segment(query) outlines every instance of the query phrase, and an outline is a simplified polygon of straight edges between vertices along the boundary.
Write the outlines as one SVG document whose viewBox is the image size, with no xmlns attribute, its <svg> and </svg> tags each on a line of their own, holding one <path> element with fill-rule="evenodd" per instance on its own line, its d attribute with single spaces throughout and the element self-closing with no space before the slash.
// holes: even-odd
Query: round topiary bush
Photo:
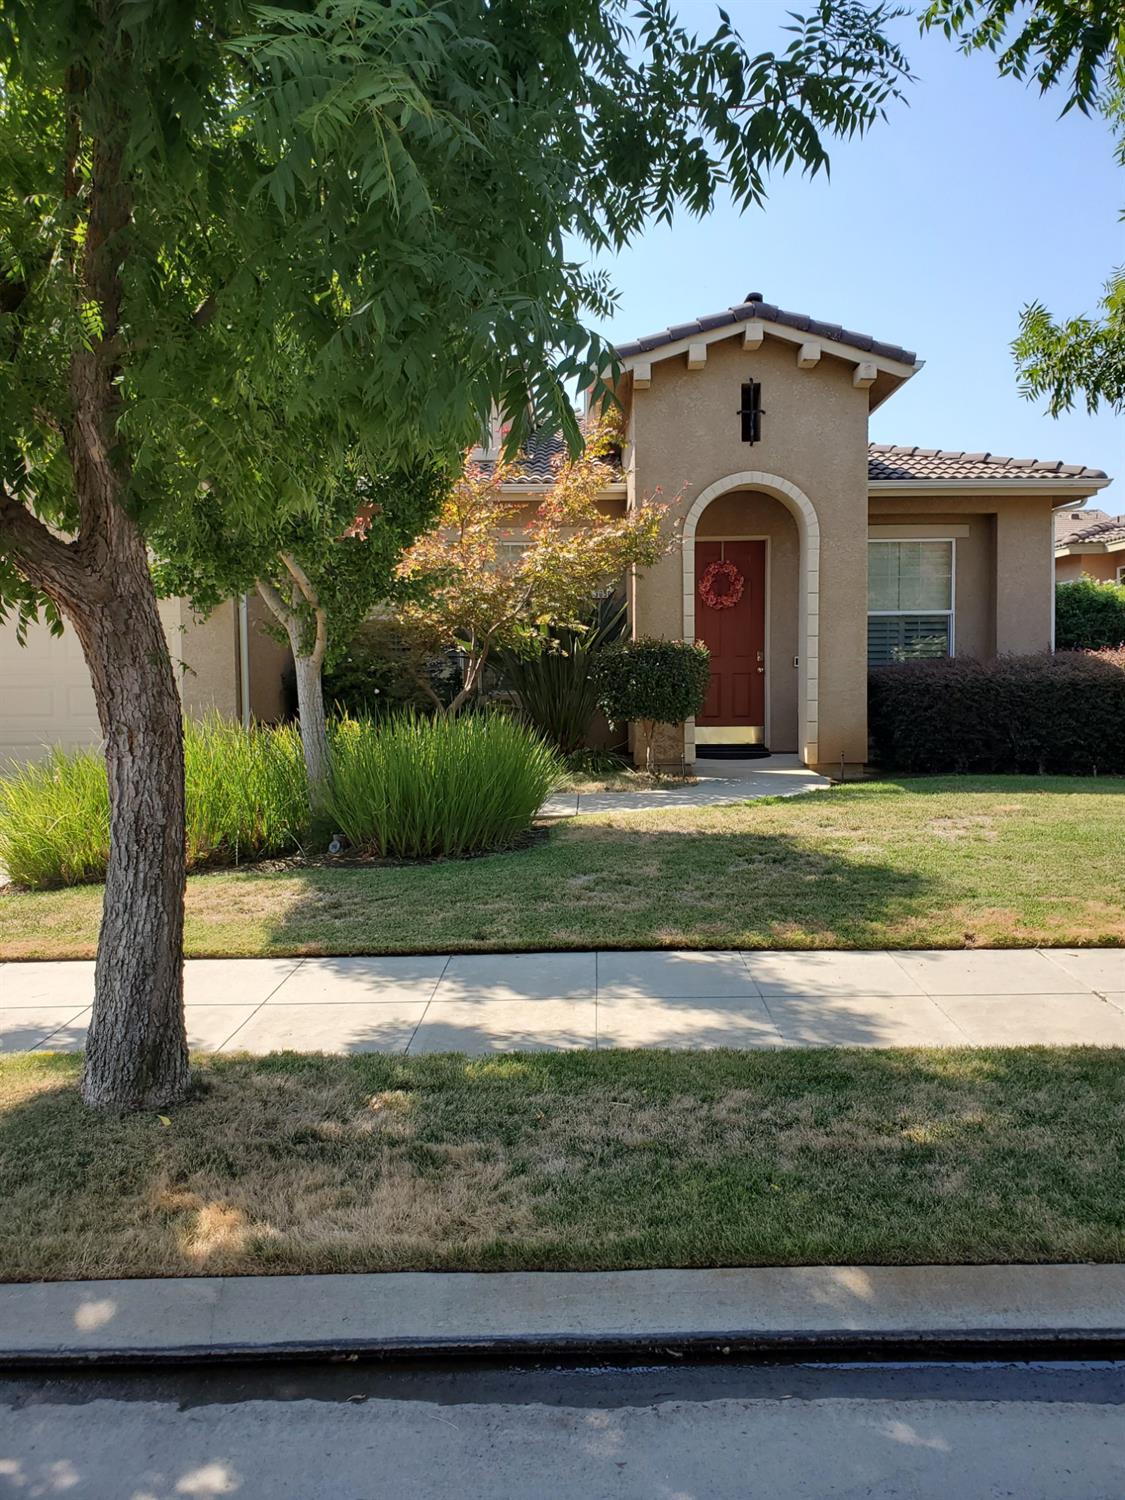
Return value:
<svg viewBox="0 0 1125 1500">
<path fill-rule="evenodd" d="M 591 668 L 597 686 L 598 704 L 611 723 L 635 722 L 645 735 L 646 765 L 652 766 L 654 737 L 657 724 L 679 725 L 702 711 L 710 682 L 710 656 L 706 646 L 650 637 L 621 643 L 596 656 Z"/>
</svg>

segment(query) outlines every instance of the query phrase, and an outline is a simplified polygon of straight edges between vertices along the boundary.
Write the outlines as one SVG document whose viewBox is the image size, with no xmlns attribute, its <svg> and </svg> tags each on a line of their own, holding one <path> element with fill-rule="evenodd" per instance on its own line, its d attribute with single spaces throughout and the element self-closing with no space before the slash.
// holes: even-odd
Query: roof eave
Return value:
<svg viewBox="0 0 1125 1500">
<path fill-rule="evenodd" d="M 1065 543 L 1055 547 L 1055 557 L 1076 556 L 1103 555 L 1119 551 L 1125 551 L 1125 538 L 1108 541 L 1094 541 L 1075 543 Z"/>
<path fill-rule="evenodd" d="M 871 408 L 875 408 L 924 366 L 924 361 L 917 359 L 911 364 L 863 348 L 765 319 L 747 318 L 693 334 L 629 354 L 620 360 L 622 368 L 628 372 L 688 353 L 691 346 L 710 345 L 737 337 L 751 324 L 757 325 L 763 334 L 799 346 L 815 341 L 822 353 L 855 365 L 872 364 L 878 372 L 878 379 L 870 389 L 872 393 Z"/>
<path fill-rule="evenodd" d="M 1074 495 L 1088 496 L 1112 482 L 1109 477 L 1095 478 L 1061 477 L 1057 478 L 1044 476 L 1037 479 L 1021 478 L 943 479 L 939 478 L 872 480 L 868 482 L 869 491 L 882 494 L 955 493 L 970 493 L 989 492 L 1034 495 L 1060 495 L 1058 505 L 1072 505 Z"/>
</svg>

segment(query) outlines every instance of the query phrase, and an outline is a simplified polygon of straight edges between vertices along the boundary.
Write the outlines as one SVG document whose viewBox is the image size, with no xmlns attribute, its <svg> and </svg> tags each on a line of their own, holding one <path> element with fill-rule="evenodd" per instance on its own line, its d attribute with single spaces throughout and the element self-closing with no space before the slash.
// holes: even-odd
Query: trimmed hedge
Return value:
<svg viewBox="0 0 1125 1500">
<path fill-rule="evenodd" d="M 641 638 L 620 643 L 599 654 L 591 669 L 598 689 L 598 705 L 612 724 L 631 722 L 678 725 L 700 712 L 705 701 L 710 677 L 710 656 L 705 646 L 686 642 L 653 638 Z"/>
<path fill-rule="evenodd" d="M 963 658 L 903 662 L 873 669 L 869 679 L 869 718 L 873 760 L 887 768 L 918 773 L 953 772 L 1048 774 L 1125 774 L 1125 649 L 1096 652 L 1064 652 L 1000 657 L 986 661 Z"/>
<path fill-rule="evenodd" d="M 1125 585 L 1084 578 L 1072 582 L 1057 584 L 1055 594 L 1056 624 L 1056 646 L 1061 650 L 1097 650 L 1125 645 Z"/>
</svg>

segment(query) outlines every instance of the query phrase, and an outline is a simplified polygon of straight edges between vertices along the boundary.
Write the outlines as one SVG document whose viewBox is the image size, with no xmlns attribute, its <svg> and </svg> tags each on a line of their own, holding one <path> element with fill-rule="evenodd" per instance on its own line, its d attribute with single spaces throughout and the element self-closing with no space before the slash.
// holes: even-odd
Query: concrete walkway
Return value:
<svg viewBox="0 0 1125 1500">
<path fill-rule="evenodd" d="M 402 1273 L 118 1280 L 0 1285 L 0 1364 L 66 1358 L 249 1356 L 288 1352 L 457 1353 L 539 1349 L 661 1347 L 775 1350 L 895 1342 L 917 1345 L 940 1340 L 982 1344 L 996 1341 L 1121 1340 L 1125 1329 L 1125 1265 L 1006 1267 L 812 1267 L 604 1272 Z"/>
<path fill-rule="evenodd" d="M 541 810 L 541 816 L 557 818 L 597 812 L 643 811 L 670 808 L 729 805 L 765 797 L 792 796 L 830 787 L 829 780 L 809 770 L 796 755 L 773 755 L 759 760 L 731 761 L 697 761 L 693 769 L 694 783 L 652 787 L 635 792 L 561 793 L 548 800 Z"/>
<path fill-rule="evenodd" d="M 263 1054 L 278 1050 L 426 1052 L 456 1050 L 476 1053 L 555 1048 L 1008 1045 L 1081 1043 L 1125 1046 L 1125 949 L 1005 950 L 858 952 L 610 952 L 306 959 L 190 960 L 184 969 L 189 1040 L 194 1049 Z M 93 962 L 11 963 L 0 964 L 0 1050 L 76 1051 L 83 1045 L 93 990 Z"/>
</svg>

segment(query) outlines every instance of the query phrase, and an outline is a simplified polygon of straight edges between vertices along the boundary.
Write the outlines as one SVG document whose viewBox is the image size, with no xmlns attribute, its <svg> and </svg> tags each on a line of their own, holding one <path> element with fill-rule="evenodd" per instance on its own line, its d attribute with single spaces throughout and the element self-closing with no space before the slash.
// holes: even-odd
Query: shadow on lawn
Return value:
<svg viewBox="0 0 1125 1500">
<path fill-rule="evenodd" d="M 272 951 L 305 954 L 562 951 L 580 949 L 884 946 L 888 925 L 928 913 L 939 898 L 936 881 L 916 871 L 828 849 L 815 848 L 790 835 L 667 826 L 655 831 L 627 824 L 601 824 L 557 829 L 546 843 L 526 851 L 397 867 L 342 871 L 311 867 L 285 872 L 300 887 L 266 929 Z"/>
</svg>

